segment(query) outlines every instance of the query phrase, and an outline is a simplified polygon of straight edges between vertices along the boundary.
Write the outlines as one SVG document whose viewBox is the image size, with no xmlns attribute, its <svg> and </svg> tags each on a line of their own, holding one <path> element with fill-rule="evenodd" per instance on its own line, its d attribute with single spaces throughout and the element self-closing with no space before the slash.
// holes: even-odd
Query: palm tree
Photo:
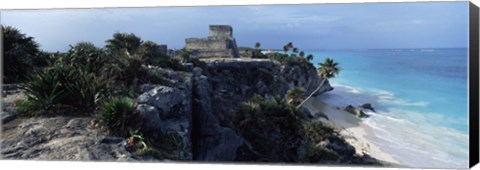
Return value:
<svg viewBox="0 0 480 170">
<path fill-rule="evenodd" d="M 323 79 L 320 85 L 301 103 L 297 106 L 297 110 L 299 108 L 307 101 L 316 93 L 319 91 L 326 81 L 326 80 L 330 78 L 334 78 L 337 74 L 338 75 L 341 69 L 339 66 L 339 63 L 335 62 L 334 60 L 330 58 L 326 58 L 324 62 L 322 63 L 318 63 L 320 67 L 319 67 L 317 71 L 320 77 Z"/>
<path fill-rule="evenodd" d="M 21 80 L 27 76 L 33 65 L 33 61 L 35 57 L 40 53 L 39 45 L 34 39 L 34 38 L 21 33 L 19 29 L 9 26 L 2 26 L 1 27 L 3 35 L 3 49 L 4 53 L 3 58 L 3 71 L 4 75 L 3 77 L 4 83 L 11 83 L 16 81 Z"/>
<path fill-rule="evenodd" d="M 292 50 L 293 53 L 298 53 L 298 48 L 294 47 Z"/>
<path fill-rule="evenodd" d="M 303 58 L 305 54 L 304 51 L 302 51 L 299 53 L 299 57 Z"/>
<path fill-rule="evenodd" d="M 285 53 L 286 54 L 292 47 L 293 49 L 293 43 L 292 42 L 288 42 L 287 44 L 283 46 L 283 50 Z"/>
<path fill-rule="evenodd" d="M 314 57 L 312 54 L 308 54 L 306 57 L 307 60 L 312 61 Z"/>
<path fill-rule="evenodd" d="M 257 55 L 258 57 L 261 51 L 259 48 L 261 47 L 261 44 L 258 42 L 256 42 L 254 48 L 255 46 L 255 52 L 253 58 L 257 57 Z"/>
<path fill-rule="evenodd" d="M 293 48 L 293 43 L 292 42 L 288 42 L 286 46 L 290 49 L 291 48 Z"/>
<path fill-rule="evenodd" d="M 283 45 L 283 50 L 285 54 L 289 51 L 289 48 L 286 44 L 284 47 Z"/>
<path fill-rule="evenodd" d="M 304 89 L 299 87 L 297 87 L 290 89 L 287 93 L 287 103 L 293 105 L 297 105 L 301 103 L 303 99 L 303 95 L 305 91 Z"/>
<path fill-rule="evenodd" d="M 261 45 L 259 42 L 256 42 L 255 45 L 255 49 L 259 49 Z"/>
<path fill-rule="evenodd" d="M 106 43 L 107 43 L 106 48 L 110 50 L 110 52 L 115 53 L 117 54 L 126 52 L 128 55 L 132 55 L 137 52 L 143 42 L 142 42 L 141 38 L 132 33 L 115 33 L 112 39 L 107 40 Z"/>
</svg>

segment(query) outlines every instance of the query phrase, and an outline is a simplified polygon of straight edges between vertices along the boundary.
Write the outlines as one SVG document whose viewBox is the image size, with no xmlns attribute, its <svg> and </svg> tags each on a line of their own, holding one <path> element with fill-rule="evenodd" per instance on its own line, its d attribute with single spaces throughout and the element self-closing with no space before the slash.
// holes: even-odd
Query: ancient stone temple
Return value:
<svg viewBox="0 0 480 170">
<path fill-rule="evenodd" d="M 233 31 L 232 27 L 228 25 L 209 25 L 209 36 L 206 38 L 190 38 L 186 39 L 186 44 L 185 48 L 192 50 L 194 57 L 202 58 L 206 58 L 217 57 L 226 58 L 239 57 L 239 53 L 237 47 L 235 39 L 232 35 Z"/>
</svg>

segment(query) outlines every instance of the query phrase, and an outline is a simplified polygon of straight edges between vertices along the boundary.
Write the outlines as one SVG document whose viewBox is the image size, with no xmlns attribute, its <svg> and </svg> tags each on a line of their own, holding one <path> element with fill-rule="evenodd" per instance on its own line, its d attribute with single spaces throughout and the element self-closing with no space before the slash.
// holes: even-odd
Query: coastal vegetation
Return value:
<svg viewBox="0 0 480 170">
<path fill-rule="evenodd" d="M 19 29 L 9 26 L 2 26 L 1 27 L 3 35 L 3 71 L 3 76 L 2 78 L 4 83 L 12 83 L 19 82 L 25 79 L 30 72 L 32 67 L 36 64 L 36 60 L 37 56 L 40 52 L 39 48 L 39 44 L 34 40 L 34 38 L 21 33 Z"/>
<path fill-rule="evenodd" d="M 351 163 L 352 147 L 341 138 L 333 126 L 318 119 L 312 118 L 312 113 L 298 106 L 311 97 L 305 98 L 305 93 L 318 93 L 320 88 L 331 78 L 338 74 L 340 70 L 337 63 L 330 59 L 321 64 L 317 75 L 312 63 L 313 55 L 301 51 L 290 42 L 285 45 L 283 53 L 262 53 L 261 44 L 256 42 L 250 52 L 250 56 L 242 61 L 227 61 L 222 64 L 229 65 L 243 64 L 238 68 L 234 68 L 212 65 L 193 57 L 193 51 L 186 48 L 179 50 L 176 57 L 161 51 L 159 45 L 151 41 L 144 41 L 133 33 L 116 33 L 106 41 L 106 47 L 98 47 L 89 42 L 80 42 L 71 46 L 67 52 L 48 53 L 38 50 L 38 44 L 32 38 L 20 33 L 17 29 L 7 27 L 18 38 L 5 42 L 26 46 L 21 48 L 10 48 L 8 57 L 19 60 L 11 60 L 16 70 L 32 67 L 31 72 L 11 72 L 17 76 L 5 75 L 3 81 L 19 83 L 26 96 L 15 104 L 17 115 L 21 117 L 52 117 L 66 115 L 76 117 L 93 117 L 92 126 L 126 141 L 128 151 L 139 158 L 150 157 L 161 160 L 211 160 L 328 163 Z M 218 147 L 214 145 L 226 147 L 219 151 L 222 155 L 208 156 L 208 152 L 216 152 L 206 147 Z M 218 135 L 224 143 L 220 144 L 208 139 L 208 135 Z M 28 47 L 37 48 L 31 51 L 22 49 Z M 251 60 L 247 58 L 263 58 L 266 60 Z M 101 141 L 117 141 L 115 138 Z M 314 84 L 320 86 L 313 91 Z M 35 62 L 25 58 L 35 58 Z M 205 151 L 197 147 L 205 147 Z M 21 44 L 24 40 L 29 43 Z M 298 78 L 305 75 L 305 79 Z"/>
<path fill-rule="evenodd" d="M 326 58 L 323 63 L 318 63 L 319 67 L 317 71 L 318 71 L 319 76 L 323 78 L 323 79 L 319 86 L 301 103 L 296 107 L 299 108 L 308 100 L 315 94 L 318 92 L 323 85 L 329 78 L 333 78 L 337 75 L 338 75 L 341 69 L 339 66 L 339 63 L 335 62 L 334 60 L 330 58 Z"/>
</svg>

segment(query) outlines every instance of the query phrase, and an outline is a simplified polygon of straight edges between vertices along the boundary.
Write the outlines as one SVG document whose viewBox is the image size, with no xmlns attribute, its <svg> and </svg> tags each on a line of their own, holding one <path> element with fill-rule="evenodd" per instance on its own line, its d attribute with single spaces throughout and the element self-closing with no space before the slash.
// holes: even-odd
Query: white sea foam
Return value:
<svg viewBox="0 0 480 170">
<path fill-rule="evenodd" d="M 364 103 L 372 103 L 376 109 L 376 112 L 367 112 L 372 116 L 364 120 L 365 123 L 372 127 L 376 135 L 376 139 L 371 139 L 372 142 L 407 166 L 422 168 L 463 168 L 468 167 L 468 134 L 451 128 L 432 124 L 431 122 L 442 121 L 450 121 L 454 123 L 464 123 L 467 121 L 461 120 L 453 120 L 447 119 L 444 115 L 432 113 L 423 113 L 399 109 L 394 107 L 384 107 L 385 104 L 392 105 L 405 106 L 428 107 L 428 102 L 413 102 L 397 98 L 395 94 L 388 91 L 376 89 L 372 91 L 341 84 L 333 84 L 335 90 L 328 93 L 322 94 L 321 98 L 327 103 L 341 107 L 348 105 L 360 105 Z"/>
</svg>

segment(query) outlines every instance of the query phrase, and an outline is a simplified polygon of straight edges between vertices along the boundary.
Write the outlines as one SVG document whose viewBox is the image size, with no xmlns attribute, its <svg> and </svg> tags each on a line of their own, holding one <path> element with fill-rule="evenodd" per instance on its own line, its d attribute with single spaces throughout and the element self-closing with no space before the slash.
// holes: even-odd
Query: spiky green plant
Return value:
<svg viewBox="0 0 480 170">
<path fill-rule="evenodd" d="M 66 92 L 68 96 L 70 96 L 75 99 L 72 102 L 73 105 L 85 111 L 91 111 L 95 108 L 97 104 L 102 98 L 107 89 L 106 90 L 106 85 L 104 81 L 99 77 L 94 74 L 96 73 L 87 73 L 80 70 L 77 73 L 76 78 L 72 81 L 65 83 Z"/>
<path fill-rule="evenodd" d="M 19 102 L 16 106 L 19 115 L 28 116 L 35 116 L 47 113 L 56 107 L 62 100 L 62 94 L 66 91 L 62 86 L 61 75 L 59 71 L 52 69 L 46 69 L 44 72 L 35 74 L 29 77 L 27 82 L 20 86 L 20 88 L 25 90 L 25 93 L 27 97 L 24 101 Z"/>
<path fill-rule="evenodd" d="M 129 98 L 124 97 L 122 98 L 117 97 L 113 97 L 105 100 L 102 104 L 99 111 L 99 120 L 101 124 L 108 129 L 113 134 L 121 136 L 126 136 L 127 131 L 126 128 L 127 122 L 130 117 L 133 113 L 135 108 L 135 103 Z"/>
<path fill-rule="evenodd" d="M 158 157 L 158 152 L 148 144 L 147 140 L 142 133 L 138 130 L 129 130 L 129 136 L 127 139 L 127 146 L 128 148 L 134 155 L 139 156 L 143 156 L 149 154 L 154 155 L 152 156 Z"/>
</svg>

